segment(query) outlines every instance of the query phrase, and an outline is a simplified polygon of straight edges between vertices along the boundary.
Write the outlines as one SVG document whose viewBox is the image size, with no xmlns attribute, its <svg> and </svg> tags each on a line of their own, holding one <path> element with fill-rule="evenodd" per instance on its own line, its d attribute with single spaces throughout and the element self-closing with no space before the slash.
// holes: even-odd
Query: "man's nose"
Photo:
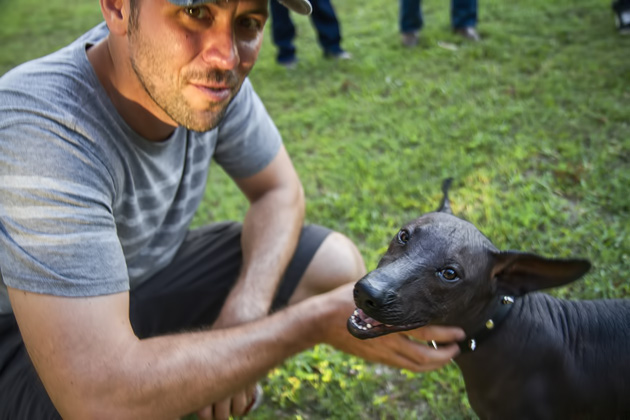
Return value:
<svg viewBox="0 0 630 420">
<path fill-rule="evenodd" d="M 207 32 L 204 37 L 202 56 L 203 61 L 207 63 L 209 67 L 217 69 L 228 70 L 234 69 L 239 63 L 240 59 L 232 24 L 218 24 Z"/>
</svg>

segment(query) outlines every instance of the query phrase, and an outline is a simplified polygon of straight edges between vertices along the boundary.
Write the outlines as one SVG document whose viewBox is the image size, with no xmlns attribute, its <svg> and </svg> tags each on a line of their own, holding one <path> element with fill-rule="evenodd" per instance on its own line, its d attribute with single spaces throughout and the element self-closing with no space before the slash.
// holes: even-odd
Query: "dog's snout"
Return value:
<svg viewBox="0 0 630 420">
<path fill-rule="evenodd" d="M 354 299 L 357 307 L 370 311 L 380 310 L 379 309 L 384 306 L 387 293 L 366 280 L 362 280 L 355 285 L 354 292 Z"/>
</svg>

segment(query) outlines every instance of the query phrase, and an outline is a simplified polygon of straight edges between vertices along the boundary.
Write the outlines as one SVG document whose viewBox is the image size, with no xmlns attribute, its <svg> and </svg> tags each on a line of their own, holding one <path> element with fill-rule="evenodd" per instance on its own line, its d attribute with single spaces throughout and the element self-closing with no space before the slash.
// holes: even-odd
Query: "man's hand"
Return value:
<svg viewBox="0 0 630 420">
<path fill-rule="evenodd" d="M 416 372 L 420 372 L 438 369 L 451 361 L 459 352 L 459 347 L 453 342 L 465 338 L 460 329 L 449 327 L 428 326 L 402 333 L 394 333 L 367 340 L 360 340 L 347 333 L 343 336 L 338 337 L 337 343 L 331 343 L 337 348 L 370 361 L 385 364 L 393 367 L 405 369 Z M 441 345 L 438 349 L 415 340 L 443 342 L 449 342 L 454 343 L 445 346 Z"/>
<path fill-rule="evenodd" d="M 196 413 L 200 420 L 219 420 L 223 419 L 227 420 L 232 416 L 244 416 L 251 410 L 256 397 L 256 385 L 254 384 L 244 389 L 221 401 L 209 405 Z M 212 329 L 221 329 L 233 327 L 240 324 L 254 320 L 249 318 L 251 312 L 242 313 L 236 309 L 227 307 L 235 310 L 227 310 L 225 306 L 219 317 L 212 326 Z M 256 319 L 266 316 L 266 313 L 261 313 Z"/>
<path fill-rule="evenodd" d="M 196 413 L 200 420 L 227 420 L 232 416 L 244 416 L 249 412 L 256 401 L 257 396 L 256 385 L 253 385 L 238 393 L 226 399 L 208 406 Z"/>
<path fill-rule="evenodd" d="M 326 342 L 343 351 L 357 356 L 369 361 L 418 372 L 433 370 L 441 367 L 450 362 L 459 352 L 459 348 L 455 342 L 465 339 L 465 331 L 455 327 L 427 326 L 414 330 L 390 334 L 372 339 L 362 340 L 356 338 L 349 333 L 346 326 L 348 318 L 355 309 L 352 292 L 353 284 L 348 284 L 324 295 L 324 299 L 336 307 L 330 318 L 323 325 Z M 442 345 L 437 349 L 423 343 L 432 340 L 442 343 L 454 343 L 447 345 Z"/>
</svg>

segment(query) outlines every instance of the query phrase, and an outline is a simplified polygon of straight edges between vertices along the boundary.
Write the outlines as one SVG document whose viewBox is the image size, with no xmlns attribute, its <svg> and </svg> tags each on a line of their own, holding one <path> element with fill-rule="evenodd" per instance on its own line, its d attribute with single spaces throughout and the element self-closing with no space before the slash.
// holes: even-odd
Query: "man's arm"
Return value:
<svg viewBox="0 0 630 420">
<path fill-rule="evenodd" d="M 257 319 L 264 316 L 268 313 L 279 282 L 295 249 L 304 218 L 304 196 L 302 186 L 285 148 L 282 145 L 277 155 L 267 167 L 257 174 L 247 178 L 234 180 L 250 202 L 250 207 L 244 221 L 241 241 L 243 253 L 243 264 L 239 278 L 229 296 L 215 325 L 217 327 L 231 326 Z"/>
<path fill-rule="evenodd" d="M 128 319 L 128 293 L 88 298 L 69 298 L 31 293 L 9 287 L 9 296 L 28 352 L 55 406 L 64 419 L 103 418 L 107 419 L 172 418 L 194 411 L 214 401 L 219 401 L 259 379 L 284 359 L 315 344 L 318 333 L 314 328 L 312 315 L 323 312 L 306 302 L 298 308 L 283 311 L 261 321 L 229 329 L 185 333 L 139 340 L 134 334 Z"/>
<path fill-rule="evenodd" d="M 351 336 L 345 329 L 346 320 L 354 307 L 350 284 L 330 292 L 308 299 L 262 319 L 233 328 L 184 333 L 138 340 L 128 322 L 128 293 L 88 298 L 69 298 L 31 293 L 9 287 L 9 296 L 29 354 L 54 404 L 64 419 L 110 418 L 123 419 L 171 419 L 197 410 L 233 394 L 259 379 L 285 359 L 320 342 L 327 343 L 371 361 L 416 371 L 434 369 L 446 363 L 458 353 L 456 344 L 436 350 L 408 339 L 407 335 L 397 334 L 361 341 Z M 428 327 L 406 333 L 419 339 L 451 342 L 463 338 L 463 331 L 444 327 Z"/>
</svg>

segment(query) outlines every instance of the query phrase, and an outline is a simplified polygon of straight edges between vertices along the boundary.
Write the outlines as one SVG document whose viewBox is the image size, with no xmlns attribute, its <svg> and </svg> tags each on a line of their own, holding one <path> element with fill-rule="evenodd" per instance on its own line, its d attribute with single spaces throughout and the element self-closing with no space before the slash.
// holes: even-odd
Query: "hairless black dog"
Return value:
<svg viewBox="0 0 630 420">
<path fill-rule="evenodd" d="M 590 269 L 590 262 L 580 259 L 549 259 L 530 253 L 498 250 L 476 227 L 452 214 L 447 193 L 450 179 L 443 184 L 444 197 L 438 211 L 426 214 L 404 226 L 393 239 L 377 268 L 358 281 L 354 290 L 357 309 L 348 322 L 348 330 L 357 337 L 364 339 L 432 324 L 458 326 L 465 330 L 468 338 L 460 344 L 462 352 L 454 359 L 463 374 L 470 404 L 481 419 L 630 419 L 630 300 L 568 301 L 535 291 L 564 285 L 578 279 Z"/>
</svg>

